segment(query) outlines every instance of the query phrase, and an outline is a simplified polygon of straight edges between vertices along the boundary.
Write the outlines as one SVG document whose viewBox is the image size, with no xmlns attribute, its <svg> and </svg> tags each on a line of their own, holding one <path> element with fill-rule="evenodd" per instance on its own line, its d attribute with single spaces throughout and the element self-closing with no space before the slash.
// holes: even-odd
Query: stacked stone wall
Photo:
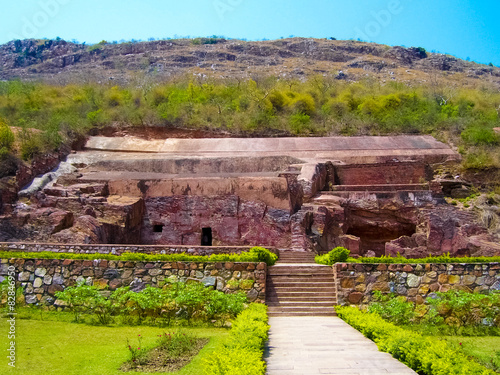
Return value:
<svg viewBox="0 0 500 375">
<path fill-rule="evenodd" d="M 384 293 L 391 293 L 404 296 L 418 303 L 423 303 L 425 297 L 434 292 L 445 292 L 452 289 L 473 292 L 485 292 L 500 290 L 500 263 L 469 264 L 372 264 L 338 263 L 333 266 L 337 283 L 339 304 L 352 304 L 365 305 L 372 301 L 373 291 L 380 291 Z"/>
<path fill-rule="evenodd" d="M 12 258 L 1 260 L 0 281 L 4 279 L 14 267 L 16 282 L 16 287 L 24 287 L 25 303 L 32 304 L 40 303 L 58 306 L 64 306 L 63 302 L 56 299 L 55 293 L 80 282 L 95 286 L 104 292 L 108 293 L 120 287 L 128 286 L 135 291 L 141 290 L 148 285 L 155 287 L 161 287 L 168 282 L 178 282 L 197 281 L 221 291 L 231 293 L 240 290 L 245 291 L 250 301 L 265 302 L 265 291 L 267 267 L 265 263 L 245 263 L 223 262 L 205 263 L 183 262 L 149 262 L 127 261 L 87 260 L 59 259 L 24 259 Z"/>
</svg>

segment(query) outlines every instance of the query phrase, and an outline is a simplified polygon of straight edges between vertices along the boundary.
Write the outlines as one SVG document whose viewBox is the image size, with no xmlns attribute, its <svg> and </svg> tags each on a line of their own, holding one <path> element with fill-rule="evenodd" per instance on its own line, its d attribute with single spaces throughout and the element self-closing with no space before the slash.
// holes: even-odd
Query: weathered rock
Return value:
<svg viewBox="0 0 500 375">
<path fill-rule="evenodd" d="M 30 294 L 32 295 L 26 295 L 25 298 L 25 302 L 28 304 L 34 304 L 38 302 L 38 300 L 36 296 L 37 295 Z"/>
<path fill-rule="evenodd" d="M 41 278 L 35 278 L 34 282 L 33 283 L 33 287 L 36 288 L 40 288 L 43 284 L 43 279 Z"/>
<path fill-rule="evenodd" d="M 74 221 L 74 217 L 72 212 L 64 211 L 57 211 L 49 215 L 49 219 L 52 224 L 53 229 L 52 230 L 52 234 L 59 232 L 62 230 L 69 228 L 73 225 Z"/>
</svg>

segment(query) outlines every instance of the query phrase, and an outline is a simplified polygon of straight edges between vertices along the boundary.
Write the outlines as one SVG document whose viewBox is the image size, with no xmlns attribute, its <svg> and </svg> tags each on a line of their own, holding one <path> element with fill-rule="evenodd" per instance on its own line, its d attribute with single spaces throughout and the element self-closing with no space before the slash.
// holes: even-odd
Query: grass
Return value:
<svg viewBox="0 0 500 375">
<path fill-rule="evenodd" d="M 140 334 L 142 338 L 142 346 L 153 346 L 156 342 L 159 335 L 164 333 L 165 329 L 153 327 L 140 326 L 132 327 L 111 327 L 91 326 L 66 322 L 52 321 L 29 320 L 19 319 L 16 323 L 16 369 L 10 368 L 5 357 L 0 364 L 0 374 L 31 375 L 43 374 L 79 375 L 83 374 L 92 375 L 124 374 L 119 369 L 122 364 L 130 358 L 127 346 L 127 338 L 132 343 L 136 343 Z M 182 332 L 188 332 L 199 337 L 210 338 L 209 342 L 194 359 L 191 363 L 175 374 L 181 375 L 197 375 L 202 373 L 202 357 L 212 351 L 228 333 L 226 329 L 204 328 L 184 328 Z M 3 317 L 1 327 L 4 327 L 5 333 L 0 334 L 0 344 L 3 351 L 7 351 L 9 347 L 7 335 L 7 323 Z"/>
<path fill-rule="evenodd" d="M 478 362 L 491 369 L 497 372 L 500 372 L 500 336 L 494 336 L 470 337 L 458 336 L 443 336 L 441 337 L 461 350 L 468 356 L 475 358 Z"/>
</svg>

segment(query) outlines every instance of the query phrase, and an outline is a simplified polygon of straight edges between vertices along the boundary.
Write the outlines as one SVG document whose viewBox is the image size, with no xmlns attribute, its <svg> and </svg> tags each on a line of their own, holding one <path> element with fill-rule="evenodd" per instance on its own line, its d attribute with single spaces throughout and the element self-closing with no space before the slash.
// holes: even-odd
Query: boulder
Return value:
<svg viewBox="0 0 500 375">
<path fill-rule="evenodd" d="M 66 211 L 57 211 L 49 215 L 49 219 L 52 224 L 52 229 L 51 233 L 54 234 L 59 232 L 62 230 L 72 227 L 74 222 L 74 217 L 72 212 Z"/>
</svg>

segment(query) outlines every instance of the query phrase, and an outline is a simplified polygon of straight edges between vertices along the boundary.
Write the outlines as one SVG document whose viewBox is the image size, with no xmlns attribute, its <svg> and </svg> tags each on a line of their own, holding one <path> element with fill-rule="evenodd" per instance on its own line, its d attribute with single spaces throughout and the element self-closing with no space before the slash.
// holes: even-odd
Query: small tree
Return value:
<svg viewBox="0 0 500 375">
<path fill-rule="evenodd" d="M 4 149 L 5 147 L 5 150 L 10 151 L 13 145 L 15 138 L 13 133 L 9 126 L 0 118 L 0 150 Z"/>
</svg>

